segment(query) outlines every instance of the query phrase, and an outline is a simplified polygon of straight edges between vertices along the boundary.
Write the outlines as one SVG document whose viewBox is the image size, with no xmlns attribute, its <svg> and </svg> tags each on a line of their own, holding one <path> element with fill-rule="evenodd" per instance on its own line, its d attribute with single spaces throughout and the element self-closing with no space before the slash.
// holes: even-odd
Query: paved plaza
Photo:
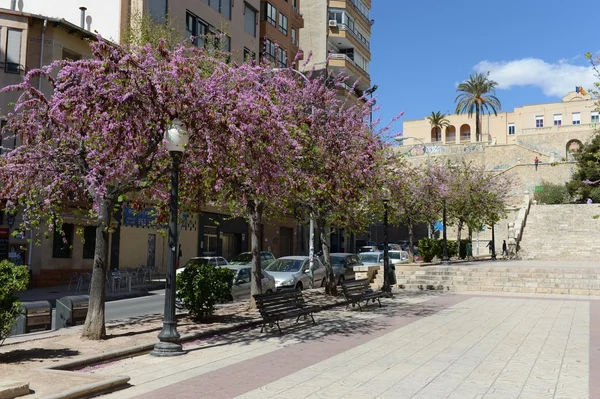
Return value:
<svg viewBox="0 0 600 399">
<path fill-rule="evenodd" d="M 127 375 L 131 377 L 129 388 L 102 397 L 107 398 L 242 398 L 247 399 L 280 398 L 515 398 L 600 398 L 600 383 L 589 375 L 599 370 L 600 301 L 585 297 L 533 297 L 420 293 L 401 295 L 381 308 L 374 306 L 363 312 L 340 309 L 318 313 L 316 326 L 302 324 L 291 328 L 282 336 L 253 329 L 186 344 L 187 355 L 174 358 L 157 358 L 146 355 L 114 362 L 97 369 L 94 373 L 106 375 Z"/>
</svg>

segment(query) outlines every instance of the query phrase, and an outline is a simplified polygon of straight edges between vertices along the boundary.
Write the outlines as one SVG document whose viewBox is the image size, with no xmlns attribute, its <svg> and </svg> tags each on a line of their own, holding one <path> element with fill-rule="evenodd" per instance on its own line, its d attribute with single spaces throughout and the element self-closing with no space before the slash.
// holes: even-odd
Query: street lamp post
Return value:
<svg viewBox="0 0 600 399">
<path fill-rule="evenodd" d="M 170 127 L 165 133 L 166 146 L 172 160 L 170 203 L 170 215 L 168 233 L 168 243 L 170 251 L 167 260 L 167 265 L 165 299 L 163 326 L 161 331 L 158 336 L 160 341 L 155 345 L 151 355 L 163 357 L 181 355 L 187 353 L 182 350 L 182 345 L 177 342 L 180 336 L 177 330 L 177 324 L 175 307 L 176 293 L 175 287 L 176 271 L 175 269 L 178 255 L 178 232 L 177 228 L 178 212 L 178 192 L 179 168 L 181 157 L 184 151 L 188 141 L 188 135 L 181 125 L 181 121 L 174 119 Z"/>
<path fill-rule="evenodd" d="M 389 189 L 383 188 L 381 192 L 383 205 L 384 205 L 384 232 L 383 230 L 384 238 L 384 279 L 382 291 L 387 292 L 391 292 L 389 275 L 390 271 L 389 259 L 388 246 L 388 205 L 390 200 L 391 195 Z"/>
<path fill-rule="evenodd" d="M 443 246 L 442 263 L 444 264 L 448 264 L 449 260 L 447 248 L 447 228 L 446 224 L 447 220 L 446 201 L 445 197 L 442 201 L 443 209 Z"/>
</svg>

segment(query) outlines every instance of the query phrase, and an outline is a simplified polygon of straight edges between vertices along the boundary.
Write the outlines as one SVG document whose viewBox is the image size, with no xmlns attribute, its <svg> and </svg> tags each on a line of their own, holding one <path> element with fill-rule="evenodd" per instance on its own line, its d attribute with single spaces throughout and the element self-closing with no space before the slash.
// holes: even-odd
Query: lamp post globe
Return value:
<svg viewBox="0 0 600 399">
<path fill-rule="evenodd" d="M 177 330 L 176 310 L 175 306 L 176 294 L 175 288 L 178 240 L 177 222 L 178 216 L 178 191 L 179 169 L 181 157 L 187 145 L 189 137 L 187 132 L 183 128 L 181 121 L 174 119 L 164 135 L 165 148 L 169 151 L 172 161 L 170 204 L 170 213 L 168 233 L 168 241 L 169 251 L 167 259 L 167 265 L 165 295 L 165 303 L 163 321 L 163 326 L 158 336 L 159 340 L 155 345 L 151 355 L 163 357 L 181 355 L 186 353 L 178 342 L 180 335 Z"/>
</svg>

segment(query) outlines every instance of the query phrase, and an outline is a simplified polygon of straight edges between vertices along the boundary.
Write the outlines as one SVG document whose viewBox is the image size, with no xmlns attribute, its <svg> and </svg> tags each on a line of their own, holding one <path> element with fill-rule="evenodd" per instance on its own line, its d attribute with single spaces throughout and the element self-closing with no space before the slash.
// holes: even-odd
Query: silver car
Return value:
<svg viewBox="0 0 600 399">
<path fill-rule="evenodd" d="M 233 300 L 248 299 L 250 298 L 252 273 L 251 266 L 235 266 L 231 265 L 227 267 L 235 273 L 231 294 Z M 275 278 L 267 273 L 268 272 L 261 271 L 262 277 L 261 282 L 262 292 L 267 294 L 275 292 L 276 289 Z"/>
<path fill-rule="evenodd" d="M 289 256 L 279 258 L 265 269 L 266 272 L 275 278 L 276 286 L 277 290 L 288 289 L 292 289 L 301 290 L 310 287 L 309 257 L 305 256 Z M 325 269 L 320 260 L 315 256 L 313 270 L 313 287 L 317 287 L 324 286 L 325 280 Z"/>
<path fill-rule="evenodd" d="M 251 265 L 252 261 L 252 252 L 245 252 L 238 255 L 229 261 L 229 264 L 234 265 Z M 269 265 L 276 260 L 274 256 L 271 252 L 263 251 L 260 253 L 261 261 L 261 267 L 263 270 Z"/>
<path fill-rule="evenodd" d="M 355 279 L 355 275 L 353 267 L 363 265 L 362 261 L 358 255 L 349 253 L 331 253 L 330 256 L 335 280 L 339 284 L 346 280 L 351 280 Z"/>
<path fill-rule="evenodd" d="M 367 266 L 376 266 L 381 265 L 383 264 L 384 254 L 383 252 L 364 252 L 359 254 L 359 256 L 363 264 Z"/>
</svg>

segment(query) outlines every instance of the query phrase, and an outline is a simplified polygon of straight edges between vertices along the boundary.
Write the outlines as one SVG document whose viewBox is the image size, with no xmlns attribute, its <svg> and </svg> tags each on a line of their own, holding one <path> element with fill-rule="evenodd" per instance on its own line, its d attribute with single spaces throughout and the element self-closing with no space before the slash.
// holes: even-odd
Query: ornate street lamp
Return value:
<svg viewBox="0 0 600 399">
<path fill-rule="evenodd" d="M 389 275 L 390 271 L 388 248 L 388 205 L 391 198 L 390 190 L 384 187 L 381 191 L 381 199 L 383 203 L 384 207 L 384 281 L 382 291 L 387 292 L 391 291 Z"/>
<path fill-rule="evenodd" d="M 187 353 L 182 350 L 182 345 L 177 342 L 181 335 L 177 331 L 177 324 L 175 306 L 176 292 L 175 288 L 176 274 L 176 266 L 178 254 L 178 232 L 177 228 L 178 212 L 178 191 L 179 169 L 181 157 L 188 142 L 188 133 L 182 128 L 181 121 L 175 118 L 169 128 L 165 133 L 164 138 L 166 143 L 166 147 L 172 159 L 171 187 L 170 200 L 170 215 L 168 233 L 168 243 L 170 251 L 167 261 L 167 265 L 165 299 L 163 326 L 161 331 L 158 336 L 160 341 L 155 345 L 151 355 L 164 357 L 181 355 Z"/>
</svg>

